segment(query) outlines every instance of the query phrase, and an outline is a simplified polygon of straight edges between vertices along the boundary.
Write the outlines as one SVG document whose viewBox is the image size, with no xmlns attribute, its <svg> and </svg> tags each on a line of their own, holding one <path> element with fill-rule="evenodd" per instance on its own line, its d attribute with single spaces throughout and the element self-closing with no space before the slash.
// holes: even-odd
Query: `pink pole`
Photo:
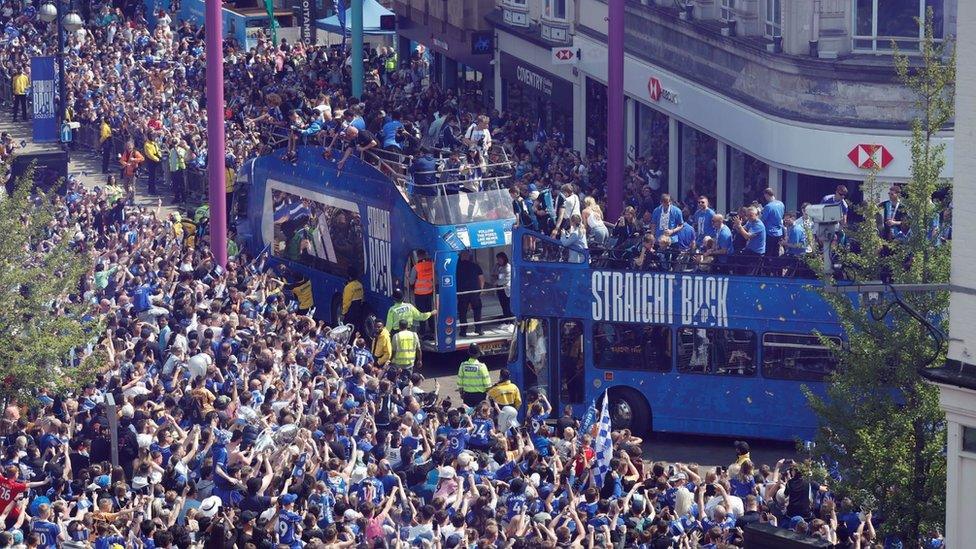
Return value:
<svg viewBox="0 0 976 549">
<path fill-rule="evenodd" d="M 221 267 L 225 267 L 227 262 L 227 208 L 225 190 L 225 145 L 223 71 L 221 14 L 222 6 L 221 0 L 206 0 L 205 23 L 206 57 L 207 163 L 208 167 L 211 247 L 215 260 Z"/>
<path fill-rule="evenodd" d="M 623 206 L 623 175 L 625 159 L 624 89 L 623 81 L 624 67 L 624 0 L 608 0 L 608 84 L 607 88 L 608 112 L 607 128 L 608 146 L 607 171 L 607 217 L 612 220 L 617 219 L 622 212 Z"/>
</svg>

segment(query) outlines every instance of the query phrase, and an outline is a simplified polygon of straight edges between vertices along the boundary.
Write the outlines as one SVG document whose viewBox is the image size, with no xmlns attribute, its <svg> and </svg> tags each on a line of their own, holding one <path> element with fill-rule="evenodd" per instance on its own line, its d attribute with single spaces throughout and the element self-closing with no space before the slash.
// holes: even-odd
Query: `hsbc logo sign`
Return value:
<svg viewBox="0 0 976 549">
<path fill-rule="evenodd" d="M 678 104 L 678 94 L 672 90 L 663 87 L 663 86 L 658 78 L 652 76 L 648 79 L 647 88 L 649 97 L 653 102 L 658 102 L 662 99 L 671 103 Z"/>
<path fill-rule="evenodd" d="M 883 169 L 887 167 L 893 159 L 893 155 L 888 150 L 885 146 L 876 144 L 857 144 L 847 155 L 853 164 L 862 169 Z"/>
</svg>

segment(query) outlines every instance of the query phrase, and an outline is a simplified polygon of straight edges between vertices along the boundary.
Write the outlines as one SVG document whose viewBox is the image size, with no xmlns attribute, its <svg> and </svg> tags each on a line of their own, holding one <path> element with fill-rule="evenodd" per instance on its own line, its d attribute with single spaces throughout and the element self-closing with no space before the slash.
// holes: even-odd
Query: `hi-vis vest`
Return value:
<svg viewBox="0 0 976 549">
<path fill-rule="evenodd" d="M 417 272 L 417 277 L 414 288 L 415 295 L 428 295 L 432 294 L 434 289 L 433 272 L 433 262 L 429 260 L 423 260 L 415 265 Z"/>
<path fill-rule="evenodd" d="M 406 367 L 413 367 L 417 351 L 416 344 L 417 337 L 411 330 L 403 330 L 396 333 L 393 337 L 393 345 L 395 352 L 392 362 L 397 366 Z"/>
<path fill-rule="evenodd" d="M 387 72 L 391 73 L 396 71 L 397 65 L 397 54 L 393 53 L 386 58 L 384 63 L 384 67 Z"/>
</svg>

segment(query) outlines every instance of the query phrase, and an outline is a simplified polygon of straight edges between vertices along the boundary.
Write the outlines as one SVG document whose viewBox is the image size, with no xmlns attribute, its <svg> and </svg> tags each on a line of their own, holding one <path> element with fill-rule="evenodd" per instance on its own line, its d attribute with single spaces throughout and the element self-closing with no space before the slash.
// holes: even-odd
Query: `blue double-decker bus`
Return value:
<svg viewBox="0 0 976 549">
<path fill-rule="evenodd" d="M 509 357 L 513 377 L 520 386 L 545 392 L 556 409 L 569 404 L 580 413 L 607 389 L 614 426 L 640 432 L 660 431 L 787 440 L 812 438 L 819 422 L 808 405 L 802 386 L 822 396 L 825 392 L 825 379 L 838 363 L 819 335 L 840 343 L 844 334 L 833 310 L 814 288 L 821 283 L 814 278 L 728 274 L 736 269 L 672 262 L 667 270 L 637 271 L 613 262 L 592 261 L 586 250 L 568 250 L 556 240 L 516 227 L 513 269 L 513 308 L 519 322 Z"/>
<path fill-rule="evenodd" d="M 479 294 L 483 307 L 480 321 L 475 321 L 471 312 L 464 323 L 458 316 L 458 264 L 463 260 L 477 262 L 487 279 L 498 253 L 510 254 L 514 216 L 506 185 L 507 159 L 502 151 L 493 157 L 493 164 L 478 171 L 476 177 L 446 164 L 447 156 L 436 156 L 437 173 L 426 174 L 424 186 L 414 181 L 409 158 L 380 150 L 349 158 L 340 172 L 335 161 L 323 157 L 321 147 L 299 147 L 296 162 L 286 162 L 273 153 L 251 160 L 244 168 L 248 182 L 247 219 L 241 233 L 253 253 L 268 252 L 272 264 L 283 263 L 292 271 L 310 280 L 317 317 L 336 323 L 340 320 L 343 289 L 351 273 L 362 282 L 368 307 L 380 320 L 385 318 L 395 288 L 401 288 L 407 301 L 415 299 L 408 276 L 423 251 L 434 262 L 434 307 L 438 310 L 432 331 L 421 331 L 424 348 L 437 352 L 461 350 L 476 342 L 489 353 L 505 353 L 511 338 L 514 318 L 503 316 L 495 287 L 465 291 Z M 472 335 L 460 337 L 465 330 Z"/>
</svg>

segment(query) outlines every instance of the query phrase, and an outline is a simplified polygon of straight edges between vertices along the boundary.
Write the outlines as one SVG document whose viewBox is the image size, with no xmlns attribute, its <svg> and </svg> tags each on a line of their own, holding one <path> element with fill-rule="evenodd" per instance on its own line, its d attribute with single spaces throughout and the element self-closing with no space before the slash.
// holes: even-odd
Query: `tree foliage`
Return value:
<svg viewBox="0 0 976 549">
<path fill-rule="evenodd" d="M 898 304 L 899 300 L 943 331 L 948 308 L 948 292 L 900 292 L 888 290 L 879 305 L 869 307 L 859 296 L 825 293 L 824 297 L 833 306 L 848 336 L 848 343 L 837 350 L 841 364 L 830 380 L 825 401 L 807 393 L 823 424 L 819 446 L 839 464 L 844 477 L 839 491 L 877 503 L 876 516 L 882 517 L 881 534 L 899 536 L 908 547 L 918 547 L 920 537 L 933 529 L 943 529 L 945 508 L 945 419 L 938 403 L 938 389 L 922 380 L 918 369 L 943 363 L 944 348 L 931 330 Z M 943 178 L 944 146 L 935 142 L 936 134 L 952 119 L 955 58 L 950 44 L 933 41 L 930 10 L 919 55 L 911 59 L 896 51 L 895 67 L 902 81 L 915 92 L 918 115 L 912 126 L 911 148 L 912 156 L 911 178 L 903 188 L 902 208 L 907 217 L 907 239 L 896 244 L 881 239 L 874 221 L 880 218 L 880 209 L 871 199 L 857 210 L 863 221 L 848 230 L 848 238 L 855 243 L 850 250 L 840 249 L 835 254 L 848 276 L 860 282 L 883 280 L 895 284 L 948 283 L 950 270 L 949 242 L 939 242 L 939 209 L 932 199 L 934 195 L 948 202 L 949 182 Z M 867 182 L 866 196 L 885 195 L 873 173 Z M 826 284 L 837 283 L 833 275 L 825 275 Z"/>
<path fill-rule="evenodd" d="M 54 396 L 76 387 L 90 378 L 95 360 L 93 355 L 83 360 L 70 360 L 72 356 L 83 357 L 82 351 L 98 332 L 97 322 L 85 318 L 86 308 L 80 299 L 68 299 L 78 288 L 78 283 L 88 272 L 90 260 L 88 256 L 73 249 L 67 228 L 59 226 L 60 211 L 46 195 L 32 189 L 33 169 L 18 180 L 14 192 L 0 199 L 0 396 L 6 401 L 30 402 L 42 389 Z"/>
</svg>

